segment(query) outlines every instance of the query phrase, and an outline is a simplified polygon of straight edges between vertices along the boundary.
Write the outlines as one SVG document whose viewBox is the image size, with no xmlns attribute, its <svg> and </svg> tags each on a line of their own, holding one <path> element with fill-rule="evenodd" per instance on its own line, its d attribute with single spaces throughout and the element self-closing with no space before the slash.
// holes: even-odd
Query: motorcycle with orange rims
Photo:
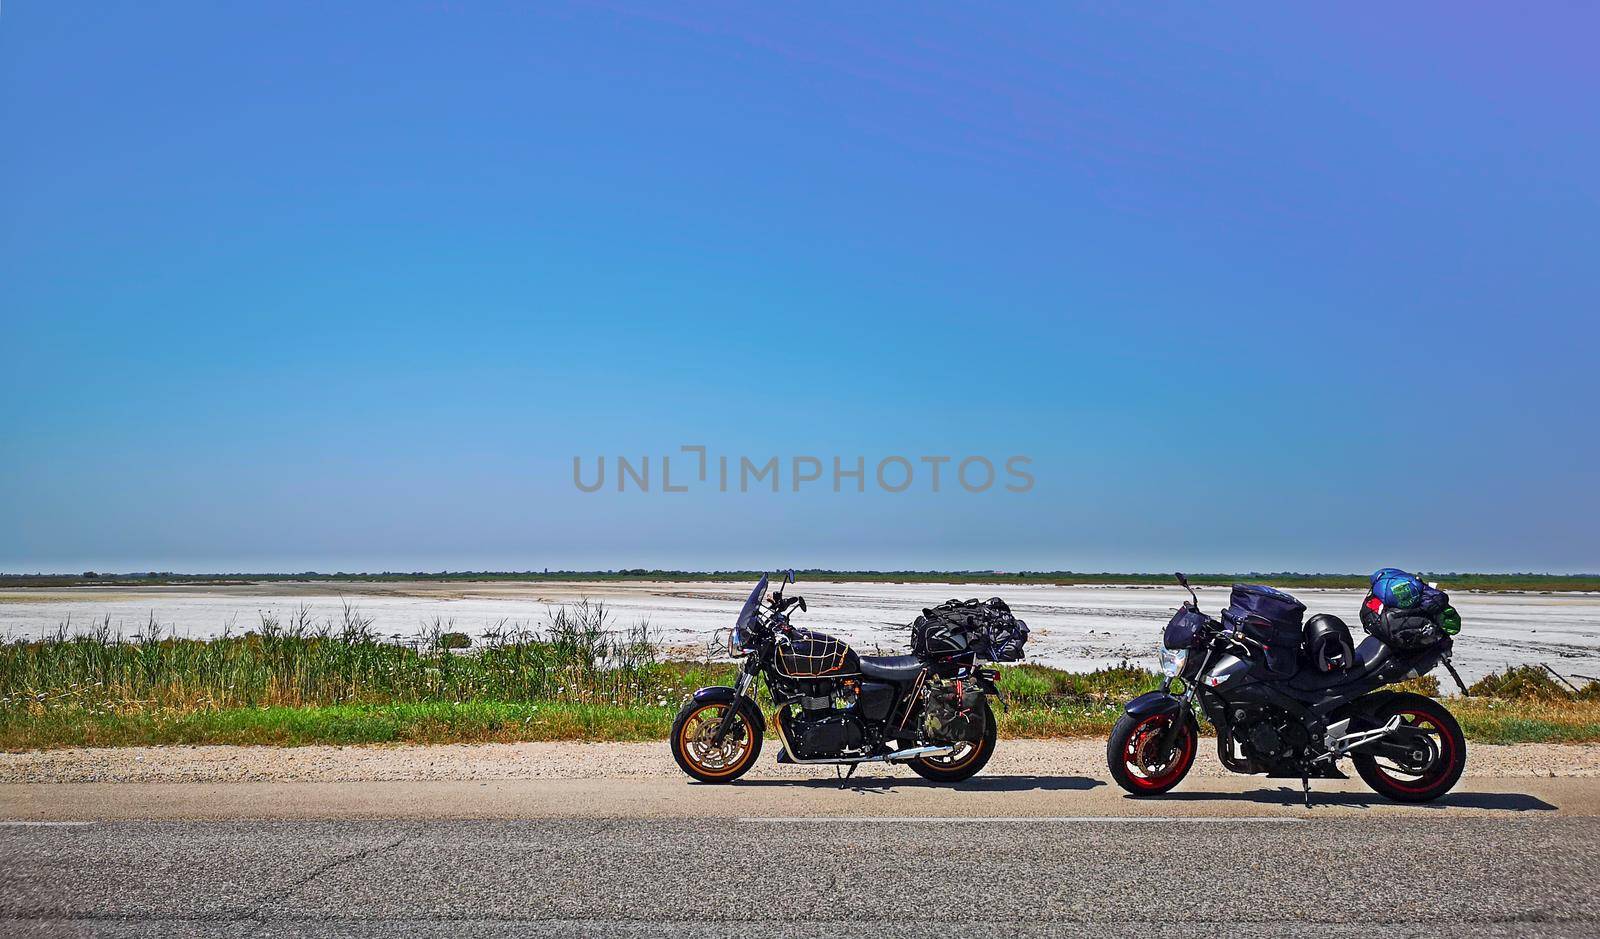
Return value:
<svg viewBox="0 0 1600 939">
<path fill-rule="evenodd" d="M 769 578 L 764 574 L 749 594 L 728 636 L 728 652 L 741 661 L 734 685 L 701 688 L 683 705 L 672 727 L 670 745 L 674 760 L 687 775 L 704 783 L 730 783 L 744 775 L 759 757 L 769 727 L 757 699 L 757 684 L 764 681 L 774 708 L 772 728 L 782 749 L 778 762 L 843 766 L 852 773 L 863 763 L 905 764 L 927 780 L 950 783 L 969 779 L 988 763 L 996 747 L 997 727 L 988 699 L 998 695 L 995 670 L 979 666 L 973 648 L 934 649 L 921 655 L 859 656 L 848 644 L 823 632 L 797 627 L 791 621 L 791 611 L 809 612 L 804 598 L 783 593 L 796 580 L 791 570 L 769 595 Z"/>
</svg>

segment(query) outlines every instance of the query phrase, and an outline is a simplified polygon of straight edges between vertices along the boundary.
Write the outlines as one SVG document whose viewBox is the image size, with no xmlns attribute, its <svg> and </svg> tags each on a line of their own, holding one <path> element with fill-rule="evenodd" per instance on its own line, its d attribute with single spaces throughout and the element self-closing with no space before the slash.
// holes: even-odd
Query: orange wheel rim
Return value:
<svg viewBox="0 0 1600 939">
<path fill-rule="evenodd" d="M 710 741 L 728 705 L 708 704 L 696 710 L 683 724 L 678 739 L 680 750 L 697 771 L 705 776 L 718 777 L 731 775 L 741 770 L 753 751 L 753 745 L 750 737 L 751 729 L 741 715 L 736 717 L 734 727 L 719 746 Z"/>
<path fill-rule="evenodd" d="M 966 752 L 942 757 L 930 757 L 922 758 L 923 762 L 943 770 L 953 770 L 960 769 L 977 759 L 982 753 L 986 746 L 986 741 L 981 740 L 976 742 L 971 742 Z M 958 748 L 963 745 L 957 744 Z"/>
</svg>

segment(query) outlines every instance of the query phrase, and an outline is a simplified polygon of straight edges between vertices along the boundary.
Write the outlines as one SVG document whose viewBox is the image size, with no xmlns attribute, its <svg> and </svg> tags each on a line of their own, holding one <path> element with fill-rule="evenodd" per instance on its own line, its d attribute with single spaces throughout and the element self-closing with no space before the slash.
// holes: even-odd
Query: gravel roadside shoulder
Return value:
<svg viewBox="0 0 1600 939">
<path fill-rule="evenodd" d="M 664 743 L 523 743 L 482 745 L 303 747 L 174 746 L 141 748 L 79 749 L 0 753 L 0 783 L 167 782 L 321 782 L 538 779 L 644 778 L 680 776 Z M 1600 745 L 1519 744 L 1472 746 L 1466 776 L 1486 778 L 1600 778 Z M 985 774 L 1025 776 L 1105 776 L 1104 742 L 1098 740 L 1003 740 Z M 777 766 L 776 748 L 770 746 L 748 778 L 774 779 L 832 777 L 833 766 Z M 1218 778 L 1230 776 L 1204 749 L 1194 771 L 1197 776 Z M 858 776 L 910 774 L 903 767 L 865 767 Z"/>
</svg>

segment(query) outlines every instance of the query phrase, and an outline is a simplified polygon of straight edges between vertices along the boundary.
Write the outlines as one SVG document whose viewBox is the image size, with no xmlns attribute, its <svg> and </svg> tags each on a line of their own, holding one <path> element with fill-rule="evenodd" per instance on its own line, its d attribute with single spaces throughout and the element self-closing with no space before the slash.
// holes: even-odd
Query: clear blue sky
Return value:
<svg viewBox="0 0 1600 939">
<path fill-rule="evenodd" d="M 1595 359 L 1600 347 L 1600 69 L 1593 51 L 1600 21 L 1593 5 L 1387 4 L 1319 11 L 1258 4 L 1234 9 L 895 5 L 554 4 L 9 3 L 0 11 L 0 570 L 262 570 L 820 566 L 882 568 L 1364 570 L 1387 564 L 1442 570 L 1599 570 Z M 794 492 L 579 493 L 571 458 L 672 453 L 685 443 L 739 456 L 1030 455 L 1031 492 Z"/>
</svg>

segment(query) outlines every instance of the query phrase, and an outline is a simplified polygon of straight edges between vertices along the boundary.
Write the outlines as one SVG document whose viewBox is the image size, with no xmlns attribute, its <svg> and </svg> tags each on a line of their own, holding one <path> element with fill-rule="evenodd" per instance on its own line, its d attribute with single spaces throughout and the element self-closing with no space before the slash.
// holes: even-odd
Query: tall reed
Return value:
<svg viewBox="0 0 1600 939">
<path fill-rule="evenodd" d="M 156 708 L 203 709 L 355 703 L 454 702 L 476 699 L 634 705 L 675 699 L 681 670 L 663 668 L 645 623 L 615 629 L 603 604 L 582 602 L 549 610 L 542 628 L 504 620 L 488 631 L 478 649 L 455 653 L 446 638 L 456 631 L 451 620 L 435 619 L 409 640 L 379 637 L 371 621 L 348 603 L 336 618 L 316 620 L 305 606 L 284 617 L 262 612 L 256 628 L 236 636 L 231 623 L 217 639 L 178 639 L 153 618 L 126 637 L 106 619 L 81 632 L 65 622 L 48 638 L 0 643 L 0 710 L 35 712 L 63 708 L 110 712 Z"/>
</svg>

